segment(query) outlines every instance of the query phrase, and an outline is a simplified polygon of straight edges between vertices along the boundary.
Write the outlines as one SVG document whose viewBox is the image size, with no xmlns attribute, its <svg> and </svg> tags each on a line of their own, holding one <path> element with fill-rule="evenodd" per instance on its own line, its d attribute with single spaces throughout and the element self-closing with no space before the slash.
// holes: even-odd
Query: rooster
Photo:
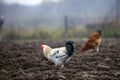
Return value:
<svg viewBox="0 0 120 80">
<path fill-rule="evenodd" d="M 88 50 L 91 49 L 96 49 L 96 51 L 99 51 L 99 46 L 101 42 L 101 37 L 102 31 L 98 30 L 99 31 L 94 32 L 88 39 L 85 43 L 85 45 L 84 43 L 81 49 L 81 53 L 82 51 L 83 53 Z"/>
<path fill-rule="evenodd" d="M 55 48 L 53 49 L 47 45 L 42 45 L 44 44 L 40 45 L 40 49 L 41 49 L 44 55 L 48 60 L 52 61 L 55 65 L 56 68 L 59 64 L 63 69 L 65 63 L 69 61 L 71 56 L 73 55 L 74 49 L 73 43 L 75 42 L 71 41 L 68 41 L 65 43 L 65 47 Z"/>
</svg>

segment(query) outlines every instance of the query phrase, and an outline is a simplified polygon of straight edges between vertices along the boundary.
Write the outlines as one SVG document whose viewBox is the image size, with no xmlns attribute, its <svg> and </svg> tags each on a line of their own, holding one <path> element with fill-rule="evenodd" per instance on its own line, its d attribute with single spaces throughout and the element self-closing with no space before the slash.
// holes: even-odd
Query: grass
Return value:
<svg viewBox="0 0 120 80">
<path fill-rule="evenodd" d="M 55 28 L 50 28 L 38 27 L 36 28 L 31 28 L 27 29 L 19 28 L 8 28 L 3 31 L 2 36 L 3 40 L 35 40 L 33 39 L 46 40 L 47 39 L 48 40 L 52 40 L 57 39 L 55 40 L 64 39 L 65 35 L 64 33 L 64 29 L 59 27 Z M 68 38 L 76 38 L 84 36 L 83 35 L 86 31 L 85 30 L 87 29 L 77 28 L 70 28 L 68 31 Z"/>
<path fill-rule="evenodd" d="M 3 33 L 2 31 L 2 36 L 3 40 L 7 41 L 20 40 L 56 40 L 63 39 L 65 38 L 64 29 L 60 27 L 54 28 L 39 27 L 33 28 L 18 28 L 12 27 L 14 28 L 8 28 L 4 29 Z M 69 28 L 68 33 L 68 37 L 66 38 L 72 39 L 76 39 L 85 38 L 89 36 L 89 35 L 95 31 L 94 29 L 87 29 L 89 28 L 82 26 L 84 27 L 79 27 Z M 120 37 L 120 33 L 119 29 L 109 28 L 105 28 L 107 29 L 104 29 L 103 33 L 103 37 L 107 38 L 111 37 L 115 37 L 119 38 Z"/>
</svg>

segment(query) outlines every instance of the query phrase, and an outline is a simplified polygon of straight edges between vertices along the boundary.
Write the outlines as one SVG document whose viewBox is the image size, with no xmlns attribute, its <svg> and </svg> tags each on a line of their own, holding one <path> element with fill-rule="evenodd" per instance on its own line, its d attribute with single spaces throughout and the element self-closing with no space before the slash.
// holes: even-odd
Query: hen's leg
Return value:
<svg viewBox="0 0 120 80">
<path fill-rule="evenodd" d="M 99 52 L 99 46 L 97 46 L 96 49 L 97 52 Z"/>
</svg>

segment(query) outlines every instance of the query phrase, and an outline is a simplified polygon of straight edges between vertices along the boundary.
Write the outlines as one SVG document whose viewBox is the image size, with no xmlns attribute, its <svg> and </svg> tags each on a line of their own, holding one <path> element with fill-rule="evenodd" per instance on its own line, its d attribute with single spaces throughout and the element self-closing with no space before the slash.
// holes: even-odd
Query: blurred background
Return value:
<svg viewBox="0 0 120 80">
<path fill-rule="evenodd" d="M 103 37 L 106 38 L 120 38 L 120 0 L 0 0 L 0 39 L 1 37 L 3 41 L 18 40 L 52 40 L 71 39 L 83 39 L 89 36 L 91 33 L 96 31 L 97 30 L 102 30 L 103 32 Z"/>
</svg>

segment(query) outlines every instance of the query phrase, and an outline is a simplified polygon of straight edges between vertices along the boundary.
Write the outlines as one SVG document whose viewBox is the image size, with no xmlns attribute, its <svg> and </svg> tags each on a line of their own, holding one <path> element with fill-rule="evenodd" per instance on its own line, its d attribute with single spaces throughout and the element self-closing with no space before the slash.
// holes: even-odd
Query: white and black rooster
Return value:
<svg viewBox="0 0 120 80">
<path fill-rule="evenodd" d="M 40 45 L 40 49 L 41 49 L 44 55 L 48 60 L 52 61 L 55 65 L 56 68 L 59 64 L 63 69 L 65 63 L 69 61 L 71 56 L 72 56 L 74 51 L 74 47 L 73 43 L 75 42 L 71 41 L 68 41 L 65 43 L 65 47 L 55 48 L 53 49 L 47 45 L 42 44 Z"/>
</svg>

